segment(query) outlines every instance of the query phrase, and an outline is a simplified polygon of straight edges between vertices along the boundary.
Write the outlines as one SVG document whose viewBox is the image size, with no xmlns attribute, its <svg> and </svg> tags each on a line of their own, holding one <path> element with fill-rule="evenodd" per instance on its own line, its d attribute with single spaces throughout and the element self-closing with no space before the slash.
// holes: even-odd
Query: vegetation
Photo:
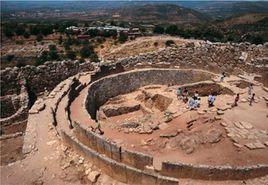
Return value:
<svg viewBox="0 0 268 185">
<path fill-rule="evenodd" d="M 166 47 L 167 46 L 175 45 L 175 42 L 172 40 L 167 40 L 165 43 Z"/>
</svg>

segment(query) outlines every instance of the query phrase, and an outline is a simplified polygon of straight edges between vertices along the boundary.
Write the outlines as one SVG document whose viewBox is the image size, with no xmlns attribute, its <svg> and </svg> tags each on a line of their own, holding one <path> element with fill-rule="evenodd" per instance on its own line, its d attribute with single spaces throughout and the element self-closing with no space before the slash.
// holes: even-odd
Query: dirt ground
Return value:
<svg viewBox="0 0 268 185">
<path fill-rule="evenodd" d="M 175 94 L 176 86 L 172 87 L 163 86 L 158 89 L 146 89 L 152 93 L 161 94 L 167 96 L 172 99 L 171 107 L 167 106 L 169 111 L 176 109 L 179 115 L 163 125 L 158 130 L 153 130 L 150 134 L 144 133 L 142 134 L 130 132 L 119 131 L 117 127 L 112 126 L 108 120 L 117 120 L 116 124 L 120 125 L 123 120 L 136 118 L 140 116 L 146 117 L 141 109 L 128 113 L 108 118 L 105 122 L 103 119 L 101 125 L 104 132 L 104 137 L 110 138 L 119 143 L 124 147 L 141 152 L 153 154 L 155 158 L 154 164 L 155 168 L 160 168 L 160 162 L 166 159 L 197 164 L 211 163 L 216 164 L 228 164 L 232 165 L 241 164 L 249 165 L 250 164 L 263 163 L 267 164 L 267 148 L 257 149 L 251 150 L 244 146 L 245 138 L 238 138 L 237 144 L 244 145 L 240 148 L 233 145 L 234 141 L 227 134 L 226 130 L 234 128 L 225 126 L 225 123 L 232 127 L 235 121 L 246 121 L 251 123 L 252 127 L 250 133 L 257 133 L 257 139 L 263 142 L 265 138 L 257 130 L 267 131 L 267 110 L 266 103 L 263 97 L 267 97 L 267 92 L 263 91 L 262 86 L 254 86 L 254 91 L 257 95 L 257 100 L 251 108 L 244 100 L 247 96 L 247 88 L 242 89 L 232 86 L 228 83 L 224 83 L 224 85 L 237 92 L 243 93 L 237 107 L 223 111 L 224 115 L 217 115 L 216 108 L 225 106 L 226 102 L 233 101 L 233 95 L 218 95 L 216 101 L 215 107 L 211 108 L 207 108 L 206 97 L 201 97 L 201 109 L 190 111 L 187 110 L 187 105 L 177 99 Z M 87 171 L 100 171 L 88 161 L 69 148 L 64 145 L 51 125 L 49 117 L 49 107 L 53 105 L 56 101 L 61 92 L 52 99 L 45 99 L 46 109 L 36 114 L 30 114 L 27 127 L 33 127 L 36 141 L 36 146 L 33 151 L 20 160 L 0 167 L 1 177 L 1 184 L 13 185 L 18 184 L 26 185 L 67 184 L 94 184 L 89 181 Z M 215 137 L 210 140 L 217 143 L 196 144 L 194 149 L 191 153 L 191 147 L 177 147 L 175 137 L 182 141 L 186 136 L 191 138 L 199 134 L 207 134 L 208 131 L 214 129 L 221 131 L 220 137 Z M 188 179 L 179 179 L 180 184 L 185 185 L 201 185 L 205 184 L 218 185 L 224 184 L 231 185 L 239 185 L 246 184 L 259 185 L 268 184 L 268 175 L 264 177 L 240 181 L 208 181 Z M 71 105 L 72 119 L 86 125 L 93 124 L 88 120 L 89 116 L 85 111 L 81 111 L 82 105 L 88 89 L 86 87 Z M 102 173 L 95 184 L 116 185 L 122 185 L 124 184 L 114 180 L 106 174 Z M 117 105 L 137 101 L 135 98 L 140 92 L 137 91 L 132 93 L 115 98 L 119 102 L 125 96 L 126 102 L 122 102 Z M 67 100 L 66 96 L 60 103 L 57 118 L 60 124 L 65 122 L 64 104 Z M 161 121 L 166 120 L 163 116 L 165 111 L 160 111 L 163 107 L 153 103 L 154 107 L 150 108 L 155 115 L 159 116 Z M 189 123 L 196 116 L 198 117 L 188 129 Z M 174 130 L 178 131 L 176 136 L 171 136 Z M 168 138 L 158 137 L 162 134 L 170 137 Z M 203 110 L 208 110 L 204 114 Z M 218 116 L 216 120 L 214 116 Z"/>
<path fill-rule="evenodd" d="M 241 93 L 240 101 L 238 106 L 233 108 L 226 106 L 234 101 L 235 95 L 220 94 L 216 98 L 215 107 L 208 108 L 207 101 L 207 97 L 201 97 L 201 107 L 196 110 L 190 111 L 185 103 L 177 99 L 176 94 L 176 86 L 171 87 L 161 86 L 157 89 L 148 89 L 147 92 L 153 94 L 160 94 L 172 99 L 172 102 L 165 111 L 160 111 L 154 107 L 150 109 L 151 113 L 145 112 L 141 109 L 124 114 L 104 118 L 100 120 L 101 126 L 104 133 L 104 137 L 108 138 L 129 149 L 142 152 L 153 155 L 155 159 L 154 164 L 156 168 L 160 168 L 162 161 L 166 160 L 170 161 L 197 164 L 226 165 L 233 165 L 237 166 L 252 165 L 260 163 L 267 164 L 268 160 L 267 154 L 268 150 L 264 143 L 268 141 L 267 133 L 268 129 L 267 124 L 267 108 L 265 100 L 262 98 L 267 96 L 267 92 L 263 91 L 261 86 L 254 86 L 254 91 L 257 95 L 256 102 L 250 107 L 247 98 L 247 88 L 239 88 L 231 83 L 225 82 L 224 85 L 234 91 L 234 93 Z M 120 106 L 125 108 L 129 105 L 139 104 L 146 107 L 144 102 L 137 101 L 137 96 L 143 92 L 141 90 L 114 98 L 99 109 L 115 109 L 112 111 L 117 111 Z M 71 108 L 72 118 L 82 124 L 90 124 L 88 121 L 88 115 L 85 115 L 79 108 L 87 91 L 85 89 L 75 101 Z M 245 130 L 240 130 L 233 125 L 236 122 L 248 122 L 252 127 L 247 133 L 255 134 L 254 138 L 239 137 L 235 138 L 230 135 L 229 131 L 236 128 L 237 132 Z M 130 125 L 137 120 L 141 122 L 144 127 L 153 123 L 157 123 L 159 128 L 148 133 L 142 133 L 136 132 L 134 128 L 120 129 L 120 125 L 129 123 Z M 265 146 L 258 149 L 250 149 L 245 145 L 249 143 L 260 142 Z M 173 112 L 174 118 L 166 123 L 165 112 Z M 227 109 L 223 111 L 218 111 L 218 109 Z M 149 115 L 150 119 L 143 119 Z"/>
<path fill-rule="evenodd" d="M 190 41 L 190 40 L 183 39 L 178 37 L 164 36 L 153 36 L 149 37 L 143 37 L 137 38 L 133 41 L 130 40 L 123 44 L 114 45 L 110 40 L 108 40 L 102 45 L 105 47 L 97 49 L 98 54 L 102 60 L 107 60 L 123 58 L 128 56 L 132 56 L 140 54 L 145 53 L 156 51 L 157 51 L 162 48 L 166 48 L 165 42 L 168 40 L 173 40 L 176 44 L 177 45 L 181 45 L 186 43 Z"/>
</svg>

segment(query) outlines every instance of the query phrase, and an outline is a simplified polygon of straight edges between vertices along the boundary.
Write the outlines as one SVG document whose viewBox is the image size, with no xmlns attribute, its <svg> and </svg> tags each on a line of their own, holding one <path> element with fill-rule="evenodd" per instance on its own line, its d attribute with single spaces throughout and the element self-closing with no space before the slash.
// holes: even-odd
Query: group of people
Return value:
<svg viewBox="0 0 268 185">
<path fill-rule="evenodd" d="M 188 106 L 190 110 L 195 109 L 200 107 L 200 103 L 201 99 L 199 96 L 199 95 L 198 91 L 195 91 L 194 95 L 191 97 L 190 98 L 189 92 L 187 88 L 183 89 L 180 86 L 177 90 L 177 98 L 185 103 L 189 102 L 188 103 Z M 215 103 L 216 98 L 215 94 L 210 94 L 208 97 L 208 106 L 210 107 L 214 106 L 214 101 Z"/>
<path fill-rule="evenodd" d="M 188 106 L 190 110 L 192 110 L 200 107 L 200 103 L 201 99 L 199 96 L 198 91 L 195 91 L 195 95 L 189 98 L 189 92 L 187 88 L 186 88 L 183 90 L 180 86 L 177 90 L 177 98 L 185 103 L 189 102 L 188 103 Z M 253 93 L 253 84 L 250 84 L 248 88 L 249 101 L 249 105 L 251 106 L 255 99 L 255 93 Z M 210 93 L 208 97 L 208 107 L 213 107 L 216 99 L 216 95 L 214 93 Z M 233 103 L 232 106 L 233 107 L 237 106 L 240 98 L 240 94 L 238 93 L 237 93 Z"/>
</svg>

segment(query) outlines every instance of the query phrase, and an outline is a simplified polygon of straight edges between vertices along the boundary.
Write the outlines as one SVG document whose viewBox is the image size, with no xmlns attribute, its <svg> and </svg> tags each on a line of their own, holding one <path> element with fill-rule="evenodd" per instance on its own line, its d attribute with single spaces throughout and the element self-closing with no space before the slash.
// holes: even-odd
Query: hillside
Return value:
<svg viewBox="0 0 268 185">
<path fill-rule="evenodd" d="M 242 24 L 253 24 L 263 20 L 267 18 L 268 18 L 268 13 L 248 13 L 250 14 L 245 14 L 229 18 L 224 20 L 222 24 L 224 24 L 226 26 L 232 26 Z"/>
<path fill-rule="evenodd" d="M 121 20 L 145 22 L 171 23 L 181 24 L 182 23 L 201 23 L 210 20 L 210 17 L 203 13 L 187 8 L 181 7 L 173 4 L 145 4 L 147 5 L 131 6 L 127 6 L 116 9 L 111 10 L 110 14 L 117 15 L 112 17 L 116 20 Z"/>
</svg>

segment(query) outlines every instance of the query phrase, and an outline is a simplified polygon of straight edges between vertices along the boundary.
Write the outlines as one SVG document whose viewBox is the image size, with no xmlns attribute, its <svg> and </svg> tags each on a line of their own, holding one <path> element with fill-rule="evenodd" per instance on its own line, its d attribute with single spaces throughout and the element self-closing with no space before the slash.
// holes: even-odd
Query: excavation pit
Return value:
<svg viewBox="0 0 268 185">
<path fill-rule="evenodd" d="M 263 122 L 266 118 L 263 110 L 265 105 L 261 103 L 255 104 L 253 111 L 258 117 L 258 121 L 250 115 L 243 116 L 249 105 L 242 94 L 239 108 L 231 106 L 236 93 L 246 90 L 226 81 L 222 83 L 216 82 L 217 75 L 205 71 L 195 70 L 165 69 L 145 69 L 126 72 L 108 76 L 92 82 L 88 87 L 84 89 L 71 105 L 71 120 L 76 121 L 75 132 L 79 140 L 91 148 L 112 157 L 117 155 L 106 151 L 107 142 L 113 142 L 112 146 L 120 147 L 120 155 L 124 156 L 124 150 L 135 152 L 153 157 L 152 165 L 163 174 L 174 177 L 187 177 L 187 174 L 177 176 L 176 170 L 181 165 L 186 168 L 190 168 L 194 171 L 205 166 L 215 170 L 215 174 L 207 178 L 218 179 L 240 179 L 239 175 L 224 176 L 220 169 L 231 170 L 238 168 L 242 170 L 254 168 L 259 164 L 266 174 L 267 159 L 266 154 L 267 148 L 263 147 L 258 148 L 256 144 L 264 145 L 267 139 L 267 129 Z M 201 100 L 201 107 L 196 110 L 190 111 L 185 103 L 177 98 L 176 91 L 178 87 L 188 88 L 191 96 L 198 90 Z M 90 127 L 96 127 L 97 120 L 100 124 L 104 134 L 93 139 L 91 134 Z M 207 96 L 211 93 L 217 95 L 215 107 L 208 107 Z M 206 168 L 197 173 L 198 178 L 206 178 Z M 131 161 L 115 158 L 117 161 L 136 166 Z M 171 173 L 166 165 L 176 165 Z M 238 78 L 229 81 L 240 83 Z M 79 109 L 84 109 L 88 112 L 78 112 Z M 98 141 L 101 137 L 105 141 Z M 99 146 L 98 142 L 105 142 Z M 81 100 L 84 102 L 81 108 Z M 261 92 L 264 96 L 266 92 Z"/>
</svg>

